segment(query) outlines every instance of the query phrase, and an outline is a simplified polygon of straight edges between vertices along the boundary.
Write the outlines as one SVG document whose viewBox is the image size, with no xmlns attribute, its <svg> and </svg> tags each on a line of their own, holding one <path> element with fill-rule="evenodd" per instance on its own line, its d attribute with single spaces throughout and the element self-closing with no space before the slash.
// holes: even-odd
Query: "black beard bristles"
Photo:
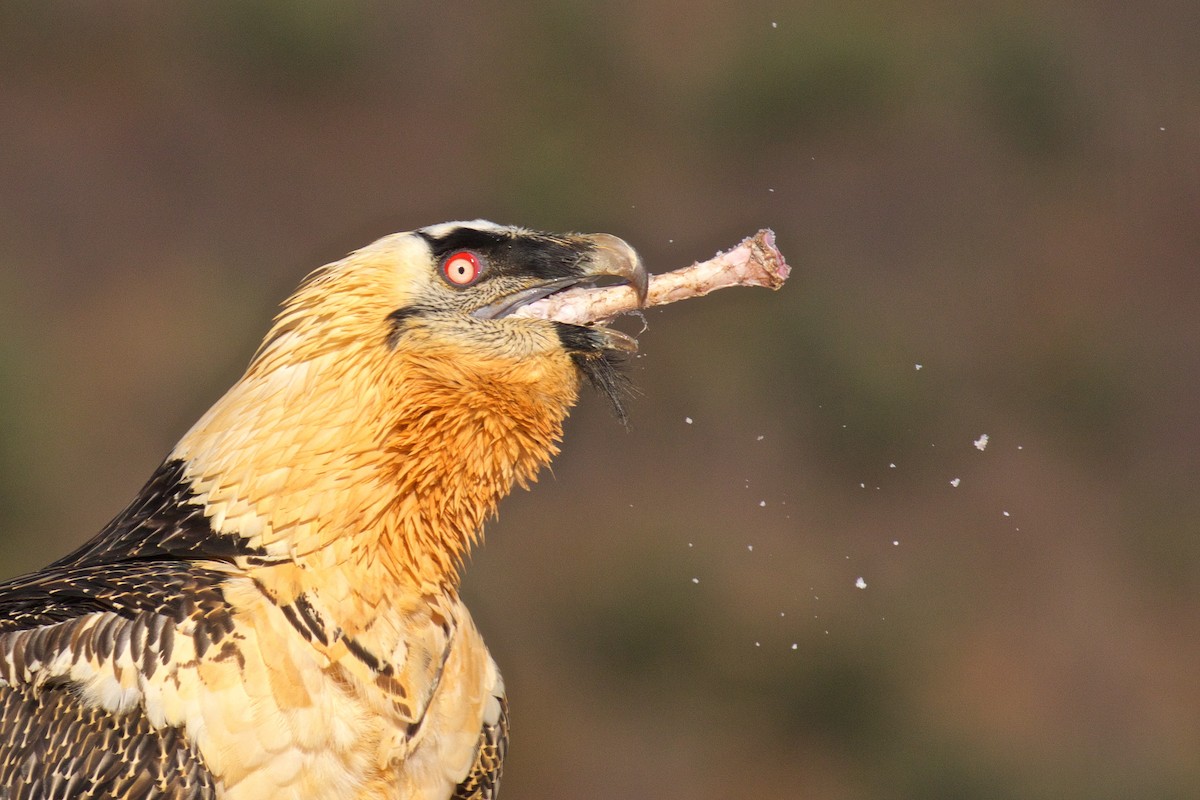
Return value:
<svg viewBox="0 0 1200 800">
<path fill-rule="evenodd" d="M 615 414 L 623 425 L 628 426 L 628 415 L 623 401 L 636 393 L 626 371 L 628 360 L 626 354 L 606 346 L 609 341 L 603 332 L 580 326 L 561 323 L 556 323 L 560 340 L 575 364 L 592 387 L 608 398 Z"/>
<path fill-rule="evenodd" d="M 576 352 L 571 354 L 572 359 L 593 388 L 608 398 L 615 414 L 622 424 L 628 428 L 628 415 L 623 401 L 635 395 L 636 391 L 627 373 L 628 360 L 625 354 L 611 350 L 601 350 L 590 353 Z"/>
</svg>

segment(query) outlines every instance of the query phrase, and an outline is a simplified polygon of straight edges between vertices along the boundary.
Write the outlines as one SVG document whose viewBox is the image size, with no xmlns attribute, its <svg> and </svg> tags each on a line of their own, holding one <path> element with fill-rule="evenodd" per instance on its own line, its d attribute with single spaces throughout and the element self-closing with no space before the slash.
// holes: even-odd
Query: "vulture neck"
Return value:
<svg viewBox="0 0 1200 800">
<path fill-rule="evenodd" d="M 274 346 L 259 355 L 245 376 L 183 437 L 172 456 L 185 462 L 185 473 L 216 532 L 244 538 L 248 546 L 263 548 L 276 563 L 266 584 L 284 599 L 316 588 L 345 595 L 357 607 L 388 602 L 398 593 L 456 594 L 461 564 L 499 502 L 516 485 L 526 487 L 557 452 L 564 418 L 577 398 L 578 377 L 567 356 L 515 359 L 482 358 L 475 349 L 451 342 L 412 350 L 372 348 L 318 352 L 303 360 L 273 358 Z"/>
</svg>

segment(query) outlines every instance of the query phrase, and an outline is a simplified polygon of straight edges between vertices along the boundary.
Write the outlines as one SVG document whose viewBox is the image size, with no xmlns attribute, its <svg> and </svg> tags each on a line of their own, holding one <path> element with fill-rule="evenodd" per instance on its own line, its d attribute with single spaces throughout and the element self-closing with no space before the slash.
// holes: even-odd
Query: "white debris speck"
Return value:
<svg viewBox="0 0 1200 800">
<path fill-rule="evenodd" d="M 764 500 L 760 500 L 758 504 L 761 508 L 766 506 L 766 501 Z"/>
<path fill-rule="evenodd" d="M 764 435 L 761 435 L 761 434 L 756 437 L 756 441 L 761 441 L 764 439 Z"/>
<path fill-rule="evenodd" d="M 1004 517 L 1010 517 L 1011 515 L 1009 511 L 1005 510 L 1001 512 Z"/>
<path fill-rule="evenodd" d="M 700 582 L 698 577 L 694 577 L 691 579 L 693 584 L 697 584 Z"/>
<path fill-rule="evenodd" d="M 776 21 L 772 21 L 771 24 L 772 28 L 778 28 L 778 22 Z M 1160 128 L 1160 130 L 1165 130 L 1165 128 Z"/>
<path fill-rule="evenodd" d="M 695 545 L 691 542 L 688 542 L 687 544 L 688 548 L 693 548 L 694 546 Z"/>
<path fill-rule="evenodd" d="M 920 371 L 923 367 L 924 366 L 920 363 L 915 363 L 914 366 L 915 370 Z"/>
<path fill-rule="evenodd" d="M 693 424 L 693 419 L 689 416 L 685 418 L 685 423 L 690 425 Z"/>
<path fill-rule="evenodd" d="M 769 187 L 768 192 L 772 193 L 776 192 L 774 188 L 770 188 Z"/>
<path fill-rule="evenodd" d="M 956 489 L 961 483 L 961 479 L 956 477 L 956 478 L 950 480 L 950 485 Z"/>
<path fill-rule="evenodd" d="M 779 615 L 781 618 L 784 617 L 786 612 L 782 611 L 781 611 Z"/>
<path fill-rule="evenodd" d="M 755 647 L 761 647 L 761 643 L 758 641 L 757 641 L 753 644 L 755 644 Z"/>
<path fill-rule="evenodd" d="M 798 643 L 794 643 L 790 646 L 793 651 L 798 650 Z"/>
<path fill-rule="evenodd" d="M 897 467 L 897 465 L 893 462 L 888 465 L 890 469 L 896 469 Z"/>
<path fill-rule="evenodd" d="M 867 583 L 864 578 L 865 577 L 860 576 L 856 579 L 855 584 L 856 588 L 861 589 L 867 588 Z"/>
<path fill-rule="evenodd" d="M 747 544 L 747 549 L 749 552 L 753 552 L 754 548 L 755 547 L 751 544 Z"/>
<path fill-rule="evenodd" d="M 897 540 L 893 540 L 892 542 L 893 546 L 897 546 L 899 545 L 899 541 Z"/>
<path fill-rule="evenodd" d="M 988 444 L 989 438 L 988 434 L 984 433 L 979 438 L 974 441 L 974 445 L 978 450 L 983 451 L 985 450 Z"/>
<path fill-rule="evenodd" d="M 860 488 L 861 488 L 865 489 L 866 487 L 865 483 L 860 483 Z"/>
</svg>

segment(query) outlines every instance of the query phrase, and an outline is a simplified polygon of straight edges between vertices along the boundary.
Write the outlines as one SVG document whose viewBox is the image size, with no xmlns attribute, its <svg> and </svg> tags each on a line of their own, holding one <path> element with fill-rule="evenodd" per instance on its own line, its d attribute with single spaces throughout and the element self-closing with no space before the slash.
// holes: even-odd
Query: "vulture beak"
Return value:
<svg viewBox="0 0 1200 800">
<path fill-rule="evenodd" d="M 639 306 L 644 306 L 649 286 L 649 276 L 637 252 L 624 240 L 610 234 L 601 233 L 582 237 L 594 246 L 594 253 L 583 263 L 588 275 L 598 277 L 611 276 L 624 278 L 636 292 Z"/>
<path fill-rule="evenodd" d="M 580 285 L 592 285 L 598 279 L 612 277 L 623 279 L 635 290 L 639 306 L 644 305 L 649 288 L 649 275 L 636 251 L 626 241 L 610 234 L 589 234 L 571 237 L 584 245 L 582 258 L 574 267 L 570 275 L 545 281 L 512 293 L 473 311 L 471 315 L 481 319 L 499 319 L 507 316 L 517 309 L 562 290 Z"/>
</svg>

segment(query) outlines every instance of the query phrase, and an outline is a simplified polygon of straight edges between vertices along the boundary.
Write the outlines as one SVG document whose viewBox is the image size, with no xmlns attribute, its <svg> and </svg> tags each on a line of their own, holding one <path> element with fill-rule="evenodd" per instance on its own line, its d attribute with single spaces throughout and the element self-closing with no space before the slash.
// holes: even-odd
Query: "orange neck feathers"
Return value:
<svg viewBox="0 0 1200 800">
<path fill-rule="evenodd" d="M 318 273 L 288 302 L 247 373 L 182 439 L 175 450 L 216 531 L 239 536 L 296 565 L 283 595 L 305 591 L 307 570 L 321 570 L 326 586 L 330 569 L 343 574 L 346 593 L 376 605 L 394 591 L 456 592 L 460 564 L 500 499 L 516 485 L 526 486 L 557 451 L 563 420 L 578 394 L 577 371 L 562 351 L 547 347 L 540 355 L 506 353 L 471 335 L 470 322 L 416 328 L 390 343 L 384 321 L 399 303 L 377 287 L 396 283 L 386 259 L 375 264 L 361 252 Z"/>
</svg>

